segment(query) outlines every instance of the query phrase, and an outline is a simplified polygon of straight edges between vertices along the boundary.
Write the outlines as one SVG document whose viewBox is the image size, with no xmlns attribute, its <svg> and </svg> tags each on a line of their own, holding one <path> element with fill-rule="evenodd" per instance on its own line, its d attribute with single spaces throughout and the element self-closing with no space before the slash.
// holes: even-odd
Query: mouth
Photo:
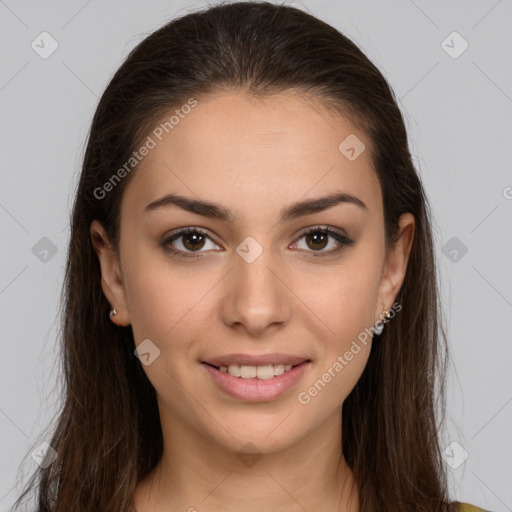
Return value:
<svg viewBox="0 0 512 512">
<path fill-rule="evenodd" d="M 251 356 L 240 354 L 232 355 L 200 362 L 218 389 L 236 399 L 248 402 L 263 402 L 277 399 L 295 387 L 303 377 L 312 363 L 311 359 L 307 358 L 280 354 L 271 354 L 263 356 Z"/>
<path fill-rule="evenodd" d="M 216 365 L 206 362 L 204 363 L 210 366 L 221 372 L 226 373 L 234 377 L 244 379 L 253 379 L 268 380 L 280 376 L 305 362 L 311 362 L 307 359 L 297 364 L 279 364 L 257 365 L 242 365 L 238 364 L 222 365 Z"/>
</svg>

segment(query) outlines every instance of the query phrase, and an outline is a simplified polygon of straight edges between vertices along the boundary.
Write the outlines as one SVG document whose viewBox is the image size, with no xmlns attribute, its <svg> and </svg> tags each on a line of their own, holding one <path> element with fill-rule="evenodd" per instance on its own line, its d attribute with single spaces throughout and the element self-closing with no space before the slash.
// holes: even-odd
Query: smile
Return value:
<svg viewBox="0 0 512 512">
<path fill-rule="evenodd" d="M 203 362 L 202 365 L 211 377 L 216 386 L 229 395 L 240 400 L 255 402 L 268 401 L 280 397 L 297 384 L 311 363 L 308 359 L 295 365 L 287 364 L 246 365 L 234 364 L 217 366 Z"/>
<path fill-rule="evenodd" d="M 274 365 L 252 366 L 233 364 L 235 365 L 221 366 L 216 368 L 222 372 L 228 373 L 232 376 L 247 379 L 256 378 L 264 380 L 273 378 L 280 375 L 292 369 L 293 365 L 286 365 L 278 364 Z"/>
</svg>

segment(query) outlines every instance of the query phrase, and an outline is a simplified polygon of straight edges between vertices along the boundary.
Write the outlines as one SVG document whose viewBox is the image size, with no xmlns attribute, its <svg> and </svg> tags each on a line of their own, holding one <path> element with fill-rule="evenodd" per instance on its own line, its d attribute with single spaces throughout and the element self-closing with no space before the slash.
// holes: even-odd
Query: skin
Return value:
<svg viewBox="0 0 512 512">
<path fill-rule="evenodd" d="M 348 349 L 360 333 L 380 319 L 383 311 L 392 307 L 404 278 L 414 232 L 414 217 L 410 214 L 402 215 L 398 243 L 386 254 L 381 190 L 370 159 L 370 141 L 367 135 L 311 98 L 289 91 L 260 100 L 242 93 L 218 93 L 203 99 L 142 161 L 122 197 L 119 254 L 113 250 L 99 221 L 92 222 L 91 235 L 101 266 L 103 292 L 118 312 L 112 319 L 117 325 L 132 325 L 136 345 L 148 338 L 160 349 L 160 356 L 143 368 L 157 393 L 164 443 L 163 460 L 146 479 L 138 483 L 133 502 L 137 512 L 184 511 L 297 511 L 322 509 L 355 512 L 359 510 L 359 497 L 353 474 L 341 454 L 341 406 L 363 372 L 371 349 L 371 339 L 308 405 L 297 402 L 298 393 L 306 390 Z M 199 362 L 233 352 L 256 354 L 279 352 L 311 358 L 311 363 L 297 385 L 276 400 L 249 404 L 222 392 Z M 171 206 L 144 213 L 147 204 L 169 193 L 215 202 L 233 211 L 233 225 Z M 340 190 L 358 197 L 367 206 L 366 210 L 348 202 L 279 224 L 277 220 L 281 209 L 290 203 L 330 194 Z M 210 236 L 197 246 L 186 236 L 174 240 L 173 247 L 200 257 L 180 260 L 166 252 L 159 243 L 171 231 L 190 226 L 200 228 Z M 306 228 L 319 225 L 343 232 L 355 243 L 327 256 L 317 256 L 341 245 L 332 237 L 315 241 L 301 236 Z M 355 161 L 349 161 L 337 147 L 351 133 L 365 143 L 366 149 Z M 249 264 L 235 250 L 248 235 L 256 239 L 264 252 Z M 236 455 L 246 443 L 252 443 L 261 457 L 250 468 Z"/>
</svg>

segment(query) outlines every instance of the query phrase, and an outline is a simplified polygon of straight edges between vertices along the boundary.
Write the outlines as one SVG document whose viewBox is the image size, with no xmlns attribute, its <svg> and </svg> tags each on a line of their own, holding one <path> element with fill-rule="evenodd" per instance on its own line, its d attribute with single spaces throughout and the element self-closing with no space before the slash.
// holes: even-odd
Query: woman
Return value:
<svg viewBox="0 0 512 512">
<path fill-rule="evenodd" d="M 293 7 L 244 2 L 217 6 L 176 19 L 147 37 L 131 53 L 108 85 L 94 116 L 74 206 L 64 297 L 63 362 L 66 398 L 50 443 L 52 456 L 33 477 L 21 499 L 37 486 L 37 511 L 253 511 L 434 512 L 482 510 L 449 499 L 438 431 L 436 400 L 443 404 L 447 355 L 446 336 L 440 313 L 428 202 L 410 156 L 403 119 L 385 78 L 352 42 L 329 25 Z"/>
</svg>

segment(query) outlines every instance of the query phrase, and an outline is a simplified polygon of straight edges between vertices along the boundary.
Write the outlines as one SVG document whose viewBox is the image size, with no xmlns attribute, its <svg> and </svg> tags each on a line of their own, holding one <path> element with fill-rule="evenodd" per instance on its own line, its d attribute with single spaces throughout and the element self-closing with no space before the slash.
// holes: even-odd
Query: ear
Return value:
<svg viewBox="0 0 512 512">
<path fill-rule="evenodd" d="M 400 217 L 399 224 L 399 232 L 397 241 L 390 250 L 386 261 L 381 281 L 379 292 L 380 301 L 377 307 L 381 308 L 376 313 L 377 319 L 379 319 L 384 310 L 391 308 L 404 280 L 415 231 L 415 221 L 414 216 L 410 213 L 405 213 Z"/>
<path fill-rule="evenodd" d="M 99 221 L 95 220 L 91 223 L 90 232 L 94 249 L 98 257 L 101 269 L 101 285 L 104 293 L 112 308 L 116 308 L 117 314 L 109 318 L 117 325 L 126 326 L 130 324 L 130 319 L 127 306 L 126 295 L 118 255 L 108 239 L 106 232 L 102 224 Z"/>
</svg>

